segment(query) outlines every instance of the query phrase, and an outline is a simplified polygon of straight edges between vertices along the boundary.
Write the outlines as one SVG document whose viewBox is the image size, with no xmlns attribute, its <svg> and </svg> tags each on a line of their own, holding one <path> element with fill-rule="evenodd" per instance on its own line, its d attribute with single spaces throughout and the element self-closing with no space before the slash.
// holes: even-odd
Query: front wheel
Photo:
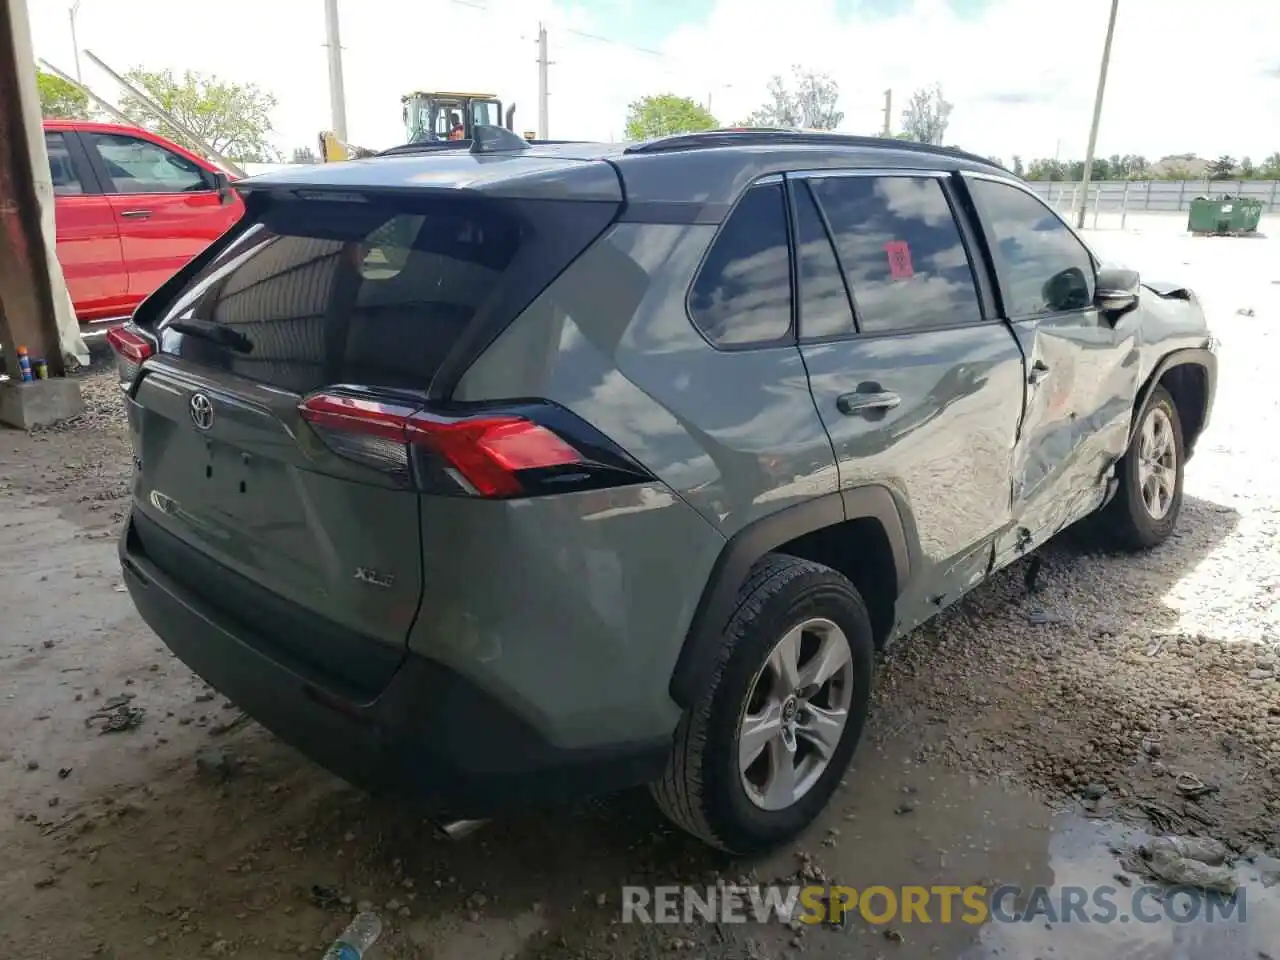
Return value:
<svg viewBox="0 0 1280 960">
<path fill-rule="evenodd" d="M 1102 515 L 1103 529 L 1118 546 L 1135 550 L 1151 548 L 1165 541 L 1174 531 L 1182 505 L 1184 462 L 1183 432 L 1176 406 L 1170 394 L 1162 387 L 1156 386 L 1141 416 L 1138 428 L 1119 466 L 1119 486 L 1115 496 Z"/>
<path fill-rule="evenodd" d="M 724 632 L 722 652 L 709 688 L 681 720 L 665 776 L 650 788 L 661 809 L 674 823 L 713 846 L 738 854 L 759 853 L 794 838 L 818 816 L 837 788 L 856 746 L 869 705 L 874 656 L 872 628 L 866 608 L 856 589 L 843 575 L 823 565 L 784 555 L 768 555 L 757 564 L 740 594 L 738 609 Z"/>
</svg>

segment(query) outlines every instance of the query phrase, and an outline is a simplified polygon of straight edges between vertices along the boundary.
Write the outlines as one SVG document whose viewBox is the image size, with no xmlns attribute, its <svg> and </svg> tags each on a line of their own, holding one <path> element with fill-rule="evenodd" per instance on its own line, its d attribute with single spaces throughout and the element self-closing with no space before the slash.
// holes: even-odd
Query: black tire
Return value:
<svg viewBox="0 0 1280 960">
<path fill-rule="evenodd" d="M 840 784 L 859 739 L 868 709 L 874 668 L 874 643 L 870 619 L 862 598 L 847 578 L 825 565 L 780 554 L 769 554 L 757 563 L 739 592 L 738 605 L 723 634 L 723 646 L 710 686 L 681 719 L 665 775 L 649 787 L 662 812 L 678 826 L 716 848 L 743 855 L 761 853 L 795 838 L 818 816 Z M 766 811 L 752 802 L 743 786 L 738 763 L 738 728 L 756 677 L 776 644 L 788 630 L 811 617 L 823 617 L 835 623 L 844 632 L 850 646 L 852 683 L 848 722 L 827 766 L 813 786 L 790 807 Z"/>
<path fill-rule="evenodd" d="M 1138 426 L 1128 450 L 1118 466 L 1118 490 L 1100 516 L 1100 532 L 1114 545 L 1122 549 L 1134 551 L 1150 549 L 1170 538 L 1176 526 L 1183 500 L 1184 442 L 1182 428 L 1176 405 L 1171 396 L 1163 387 L 1156 386 L 1138 420 Z M 1172 426 L 1174 446 L 1174 491 L 1170 507 L 1163 517 L 1155 518 L 1147 508 L 1141 492 L 1138 474 L 1143 425 L 1155 410 L 1162 411 Z"/>
</svg>

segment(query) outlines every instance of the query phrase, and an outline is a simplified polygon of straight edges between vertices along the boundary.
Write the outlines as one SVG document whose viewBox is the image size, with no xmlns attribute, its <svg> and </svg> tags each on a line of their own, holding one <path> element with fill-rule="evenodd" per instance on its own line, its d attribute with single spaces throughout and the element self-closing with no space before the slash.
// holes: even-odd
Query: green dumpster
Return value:
<svg viewBox="0 0 1280 960">
<path fill-rule="evenodd" d="M 1259 225 L 1264 204 L 1259 200 L 1235 196 L 1223 195 L 1215 198 L 1199 197 L 1192 200 L 1187 228 L 1192 234 L 1239 235 L 1255 233 Z"/>
</svg>

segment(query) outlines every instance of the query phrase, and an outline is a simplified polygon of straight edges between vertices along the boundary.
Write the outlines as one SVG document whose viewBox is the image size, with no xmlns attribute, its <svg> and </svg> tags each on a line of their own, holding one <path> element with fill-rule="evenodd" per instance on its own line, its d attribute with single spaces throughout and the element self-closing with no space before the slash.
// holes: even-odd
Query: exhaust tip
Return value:
<svg viewBox="0 0 1280 960">
<path fill-rule="evenodd" d="M 466 838 L 489 822 L 487 819 L 471 819 L 440 822 L 435 822 L 435 827 L 440 834 L 447 839 L 456 841 Z"/>
</svg>

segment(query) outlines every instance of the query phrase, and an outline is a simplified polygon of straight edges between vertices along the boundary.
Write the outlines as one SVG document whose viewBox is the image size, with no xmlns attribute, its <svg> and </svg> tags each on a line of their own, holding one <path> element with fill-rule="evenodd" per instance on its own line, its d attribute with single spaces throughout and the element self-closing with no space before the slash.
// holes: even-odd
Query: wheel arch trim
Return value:
<svg viewBox="0 0 1280 960">
<path fill-rule="evenodd" d="M 1145 415 L 1155 389 L 1166 374 L 1172 369 L 1183 366 L 1196 366 L 1203 369 L 1206 377 L 1205 403 L 1200 426 L 1200 436 L 1208 424 L 1215 397 L 1217 376 L 1217 358 L 1214 352 L 1207 347 L 1176 349 L 1162 357 L 1152 370 L 1139 392 L 1130 428 L 1126 450 L 1132 442 Z M 1190 459 L 1197 437 L 1188 442 L 1184 439 L 1186 449 L 1184 459 Z"/>
<path fill-rule="evenodd" d="M 682 707 L 690 707 L 710 680 L 719 652 L 721 631 L 734 612 L 739 590 L 757 561 L 776 548 L 806 534 L 850 520 L 871 519 L 879 523 L 887 539 L 895 567 L 897 595 L 901 596 L 910 580 L 912 555 L 902 515 L 894 495 L 883 485 L 869 485 L 827 494 L 783 509 L 756 520 L 731 536 L 720 552 L 705 585 L 671 677 L 669 691 L 673 700 Z"/>
</svg>

